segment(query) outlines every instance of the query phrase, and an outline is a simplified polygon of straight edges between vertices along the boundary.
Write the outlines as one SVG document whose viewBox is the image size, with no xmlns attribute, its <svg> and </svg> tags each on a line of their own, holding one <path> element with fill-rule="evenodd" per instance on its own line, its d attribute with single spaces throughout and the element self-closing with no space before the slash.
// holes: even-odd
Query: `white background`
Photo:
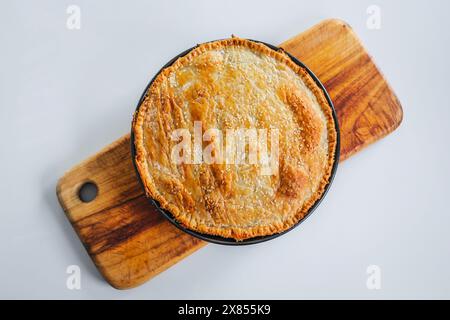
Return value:
<svg viewBox="0 0 450 320">
<path fill-rule="evenodd" d="M 448 96 L 450 8 L 449 1 L 280 1 L 105 1 L 0 1 L 0 198 L 0 298 L 153 298 L 450 298 L 450 224 L 448 182 L 450 176 L 449 123 L 450 109 Z M 343 19 L 352 25 L 401 100 L 404 110 L 404 121 L 397 131 L 351 158 L 340 166 L 334 183 L 324 202 L 306 222 L 285 236 L 263 244 L 243 247 L 207 246 L 140 287 L 126 291 L 116 291 L 102 279 L 72 229 L 57 201 L 55 188 L 58 178 L 72 166 L 129 131 L 132 112 L 145 86 L 159 68 L 175 55 L 194 44 L 235 34 L 277 44 L 330 16 Z M 79 265 L 82 271 L 81 290 L 68 290 L 66 268 L 71 264 Z M 373 264 L 381 266 L 382 286 L 380 290 L 368 290 L 366 268 Z M 381 9 L 381 30 L 370 30 L 366 27 L 367 7 L 376 3 Z M 66 9 L 71 3 L 81 7 L 81 30 L 68 30 Z"/>
</svg>

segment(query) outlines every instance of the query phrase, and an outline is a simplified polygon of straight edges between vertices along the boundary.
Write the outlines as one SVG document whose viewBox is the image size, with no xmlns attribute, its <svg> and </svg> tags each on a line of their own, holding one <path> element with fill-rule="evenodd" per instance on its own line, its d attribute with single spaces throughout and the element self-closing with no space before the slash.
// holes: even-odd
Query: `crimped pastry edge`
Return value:
<svg viewBox="0 0 450 320">
<path fill-rule="evenodd" d="M 145 190 L 146 196 L 157 201 L 162 209 L 169 211 L 178 222 L 188 229 L 199 233 L 231 238 L 240 241 L 252 238 L 272 235 L 286 231 L 290 229 L 302 220 L 312 207 L 322 196 L 330 180 L 335 161 L 337 142 L 336 124 L 333 115 L 332 107 L 328 102 L 323 91 L 305 69 L 298 65 L 282 50 L 276 51 L 261 43 L 241 38 L 234 37 L 227 39 L 214 41 L 198 45 L 185 55 L 180 57 L 169 66 L 160 71 L 150 85 L 133 117 L 132 128 L 134 136 L 135 157 L 134 161 Z M 206 51 L 229 47 L 231 46 L 242 46 L 265 54 L 285 64 L 298 74 L 309 89 L 316 97 L 326 119 L 328 144 L 328 160 L 327 167 L 317 190 L 294 215 L 282 222 L 266 225 L 246 227 L 226 227 L 210 226 L 196 220 L 194 225 L 191 217 L 181 212 L 177 206 L 171 204 L 159 193 L 149 172 L 149 168 L 146 159 L 146 151 L 144 145 L 144 133 L 143 126 L 148 106 L 144 103 L 150 92 L 159 86 L 171 72 L 189 63 L 196 57 Z"/>
</svg>

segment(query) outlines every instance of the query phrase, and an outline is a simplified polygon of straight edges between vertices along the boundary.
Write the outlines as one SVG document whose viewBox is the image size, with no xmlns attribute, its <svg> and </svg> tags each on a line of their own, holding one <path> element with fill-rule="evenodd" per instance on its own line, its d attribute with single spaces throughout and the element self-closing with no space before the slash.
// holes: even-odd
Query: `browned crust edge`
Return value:
<svg viewBox="0 0 450 320">
<path fill-rule="evenodd" d="M 159 202 L 161 208 L 169 211 L 177 221 L 187 228 L 197 232 L 241 240 L 262 236 L 266 236 L 283 232 L 291 228 L 304 218 L 310 209 L 322 196 L 330 179 L 334 165 L 337 142 L 337 134 L 332 109 L 327 100 L 324 93 L 307 71 L 292 61 L 288 55 L 281 50 L 276 52 L 263 44 L 244 39 L 234 37 L 232 38 L 201 44 L 192 50 L 186 55 L 177 59 L 172 65 L 162 70 L 157 76 L 149 88 L 145 98 L 133 116 L 132 130 L 134 134 L 135 154 L 135 163 L 145 190 L 146 196 Z M 144 145 L 144 138 L 143 125 L 148 106 L 145 102 L 152 91 L 156 89 L 171 72 L 187 64 L 194 58 L 204 52 L 230 46 L 243 46 L 268 55 L 284 63 L 296 72 L 316 97 L 327 120 L 328 144 L 328 164 L 318 189 L 296 214 L 279 223 L 265 226 L 254 226 L 246 228 L 240 227 L 211 227 L 197 220 L 194 227 L 191 219 L 181 213 L 179 208 L 169 203 L 158 191 L 148 170 L 148 165 L 146 159 L 146 151 Z"/>
</svg>

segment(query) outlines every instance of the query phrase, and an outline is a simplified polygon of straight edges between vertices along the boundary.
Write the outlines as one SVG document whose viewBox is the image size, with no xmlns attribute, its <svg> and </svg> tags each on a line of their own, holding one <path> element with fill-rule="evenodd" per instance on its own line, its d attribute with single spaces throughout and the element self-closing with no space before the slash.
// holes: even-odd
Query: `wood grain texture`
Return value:
<svg viewBox="0 0 450 320">
<path fill-rule="evenodd" d="M 341 137 L 341 161 L 396 129 L 402 121 L 403 113 L 400 103 L 393 91 L 354 32 L 348 24 L 340 20 L 333 19 L 326 20 L 319 24 L 280 45 L 284 49 L 303 62 L 312 70 L 325 86 L 331 98 L 336 109 L 339 121 Z"/>
<path fill-rule="evenodd" d="M 115 288 L 123 289 L 137 286 L 163 271 L 206 244 L 206 243 L 179 230 L 163 218 L 145 197 L 137 179 L 133 166 L 130 151 L 130 136 L 126 135 L 69 171 L 58 181 L 57 192 L 59 201 L 85 247 L 103 276 Z M 337 20 L 326 20 L 297 36 L 283 43 L 281 47 L 306 64 L 325 85 L 335 105 L 341 129 L 341 160 L 345 159 L 369 144 L 385 136 L 399 125 L 402 119 L 402 109 L 397 98 L 350 27 L 344 22 Z M 87 181 L 93 181 L 99 188 L 98 196 L 93 202 L 83 203 L 78 196 L 79 187 Z"/>
</svg>

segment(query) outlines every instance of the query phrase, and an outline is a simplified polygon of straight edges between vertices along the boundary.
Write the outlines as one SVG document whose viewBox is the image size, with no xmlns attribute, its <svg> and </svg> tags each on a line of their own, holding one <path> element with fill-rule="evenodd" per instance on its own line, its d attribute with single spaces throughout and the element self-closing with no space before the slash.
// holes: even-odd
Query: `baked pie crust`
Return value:
<svg viewBox="0 0 450 320">
<path fill-rule="evenodd" d="M 198 46 L 161 71 L 152 82 L 143 101 L 134 115 L 133 126 L 136 166 L 148 197 L 158 201 L 162 208 L 169 211 L 177 221 L 187 228 L 200 233 L 241 240 L 283 232 L 297 224 L 322 195 L 331 178 L 337 143 L 337 133 L 331 107 L 322 91 L 305 69 L 293 62 L 285 52 L 274 50 L 261 43 L 239 38 L 233 38 L 202 44 Z M 252 128 L 272 130 L 276 128 L 279 133 L 279 150 L 278 171 L 271 175 L 260 175 L 261 164 L 197 163 L 176 164 L 171 157 L 171 152 L 178 141 L 173 141 L 171 135 L 176 129 L 185 128 L 194 136 L 194 121 L 201 121 L 203 133 L 209 128 L 228 129 Z"/>
</svg>

